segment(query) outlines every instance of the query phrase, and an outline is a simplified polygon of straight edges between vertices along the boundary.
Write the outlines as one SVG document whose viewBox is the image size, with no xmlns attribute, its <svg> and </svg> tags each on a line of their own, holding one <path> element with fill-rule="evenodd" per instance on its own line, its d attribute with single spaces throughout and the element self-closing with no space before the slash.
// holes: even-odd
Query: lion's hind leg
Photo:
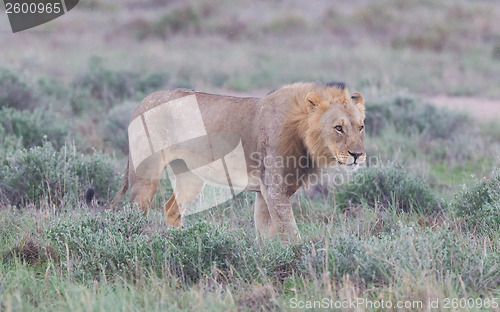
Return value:
<svg viewBox="0 0 500 312">
<path fill-rule="evenodd" d="M 166 221 L 167 226 L 170 227 L 174 226 L 177 227 L 181 227 L 181 214 L 180 214 L 178 205 L 175 199 L 175 194 L 172 194 L 172 195 L 169 200 L 165 203 L 164 207 L 165 211 Z"/>
<path fill-rule="evenodd" d="M 260 192 L 256 192 L 256 196 L 254 210 L 254 216 L 255 226 L 259 234 L 267 238 L 271 238 L 275 236 L 275 229 L 273 226 L 267 204 L 264 199 Z"/>
<path fill-rule="evenodd" d="M 131 203 L 137 203 L 138 206 L 144 213 L 146 215 L 149 208 L 150 207 L 157 189 L 159 181 L 158 179 L 149 179 L 137 178 L 130 189 Z"/>
<path fill-rule="evenodd" d="M 171 167 L 174 172 L 176 178 L 176 182 L 173 195 L 171 197 L 164 205 L 166 216 L 166 223 L 168 227 L 174 226 L 179 227 L 182 225 L 182 218 L 185 212 L 187 205 L 196 198 L 197 195 L 201 193 L 205 185 L 205 181 L 189 170 L 183 160 L 175 160 L 171 163 Z"/>
</svg>

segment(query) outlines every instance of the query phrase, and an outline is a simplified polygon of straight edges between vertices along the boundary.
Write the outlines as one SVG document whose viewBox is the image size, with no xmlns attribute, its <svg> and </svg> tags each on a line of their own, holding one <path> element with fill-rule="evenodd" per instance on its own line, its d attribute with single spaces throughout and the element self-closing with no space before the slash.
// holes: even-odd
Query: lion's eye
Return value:
<svg viewBox="0 0 500 312">
<path fill-rule="evenodd" d="M 338 125 L 334 127 L 336 131 L 337 130 L 339 132 L 343 132 L 343 130 L 342 126 Z"/>
<path fill-rule="evenodd" d="M 361 132 L 364 128 L 363 124 L 361 127 L 360 125 L 359 131 Z"/>
</svg>

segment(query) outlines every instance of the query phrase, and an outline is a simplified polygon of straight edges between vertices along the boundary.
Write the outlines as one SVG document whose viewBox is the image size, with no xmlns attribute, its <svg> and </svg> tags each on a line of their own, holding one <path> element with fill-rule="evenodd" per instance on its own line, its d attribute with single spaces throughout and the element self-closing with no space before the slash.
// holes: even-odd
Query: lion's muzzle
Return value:
<svg viewBox="0 0 500 312">
<path fill-rule="evenodd" d="M 361 164 L 365 162 L 366 158 L 366 153 L 364 152 L 353 152 L 349 151 L 346 153 L 340 153 L 336 155 L 336 158 L 339 164 L 344 165 L 350 166 L 352 165 Z"/>
<path fill-rule="evenodd" d="M 353 164 L 358 164 L 364 162 L 366 158 L 366 154 L 363 152 L 354 152 L 348 151 L 349 155 L 353 158 Z"/>
</svg>

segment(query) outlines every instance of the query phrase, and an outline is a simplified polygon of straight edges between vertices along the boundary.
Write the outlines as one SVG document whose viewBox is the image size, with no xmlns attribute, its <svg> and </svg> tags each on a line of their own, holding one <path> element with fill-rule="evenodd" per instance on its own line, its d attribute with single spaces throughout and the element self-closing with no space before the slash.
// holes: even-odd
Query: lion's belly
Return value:
<svg viewBox="0 0 500 312">
<path fill-rule="evenodd" d="M 230 187 L 237 191 L 258 191 L 260 188 L 259 178 L 259 173 L 255 171 L 249 173 L 245 155 L 241 141 L 238 140 L 236 144 L 231 144 L 230 148 L 224 147 L 222 151 L 214 148 L 214 144 L 203 144 L 203 140 L 195 144 L 189 144 L 169 149 L 167 158 L 172 160 L 176 159 L 180 159 L 184 161 L 191 172 L 203 179 L 207 183 L 220 186 Z"/>
<path fill-rule="evenodd" d="M 254 175 L 248 173 L 247 170 L 241 170 L 241 168 L 228 168 L 226 171 L 224 167 L 227 167 L 227 164 L 222 163 L 214 163 L 191 171 L 209 184 L 226 187 L 230 187 L 238 191 L 260 191 L 260 185 L 258 179 L 256 179 Z"/>
</svg>

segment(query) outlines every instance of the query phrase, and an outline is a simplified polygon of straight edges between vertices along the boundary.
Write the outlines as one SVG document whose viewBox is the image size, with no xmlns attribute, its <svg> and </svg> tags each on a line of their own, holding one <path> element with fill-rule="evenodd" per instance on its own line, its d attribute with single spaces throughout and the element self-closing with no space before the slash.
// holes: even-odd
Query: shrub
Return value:
<svg viewBox="0 0 500 312">
<path fill-rule="evenodd" d="M 305 249 L 302 253 L 301 261 L 299 267 L 303 273 L 315 275 L 325 271 L 325 269 L 334 276 L 340 278 L 345 275 L 350 275 L 365 282 L 370 283 L 376 282 L 381 283 L 387 282 L 389 276 L 390 278 L 391 267 L 381 259 L 373 256 L 371 253 L 375 241 L 369 239 L 357 237 L 352 234 L 343 233 L 341 234 L 330 235 L 330 244 L 327 246 L 322 242 L 316 245 L 310 244 L 306 245 Z"/>
<path fill-rule="evenodd" d="M 61 102 L 66 100 L 68 95 L 68 89 L 66 85 L 61 81 L 55 78 L 51 77 L 43 77 L 38 80 L 36 88 L 39 95 L 45 98 L 52 99 L 57 100 L 55 101 Z"/>
<path fill-rule="evenodd" d="M 268 24 L 263 26 L 264 31 L 272 33 L 285 33 L 289 34 L 298 32 L 303 30 L 307 28 L 307 21 L 301 14 L 293 12 L 289 12 L 281 15 L 273 20 Z"/>
<path fill-rule="evenodd" d="M 97 57 L 92 57 L 89 61 L 88 69 L 86 73 L 80 74 L 72 83 L 73 87 L 83 90 L 85 95 L 89 96 L 93 99 L 99 101 L 106 108 L 108 108 L 114 104 L 132 96 L 135 92 L 135 87 L 139 78 L 138 74 L 122 71 L 124 72 L 116 72 L 106 69 L 102 64 L 102 60 Z M 83 109 L 75 106 L 74 109 L 75 112 L 79 112 Z M 79 103 L 74 103 L 71 105 L 75 105 Z"/>
<path fill-rule="evenodd" d="M 126 71 L 113 71 L 108 69 L 102 64 L 102 60 L 97 57 L 90 58 L 87 71 L 77 76 L 72 83 L 73 90 L 69 100 L 74 113 L 81 113 L 87 111 L 94 111 L 99 112 L 106 111 L 116 104 L 125 100 L 141 100 L 146 95 L 154 91 L 165 88 L 170 75 L 157 73 L 142 78 L 140 74 Z"/>
<path fill-rule="evenodd" d="M 422 102 L 413 97 L 403 95 L 399 95 L 394 97 L 382 98 L 374 102 L 367 102 L 366 107 L 367 111 L 365 123 L 368 132 L 373 135 L 378 135 L 382 129 L 387 125 L 394 125 L 395 129 L 408 135 L 415 134 L 422 134 L 428 139 L 449 139 L 453 137 L 463 125 L 472 123 L 469 117 L 463 114 L 450 111 L 444 108 L 439 108 L 434 105 Z"/>
<path fill-rule="evenodd" d="M 69 125 L 65 122 L 54 112 L 44 109 L 36 109 L 31 112 L 26 110 L 21 111 L 11 108 L 5 107 L 0 109 L 0 127 L 2 127 L 5 135 L 13 135 L 21 138 L 23 147 L 28 147 L 41 146 L 44 141 L 50 141 L 57 149 L 64 145 L 69 132 Z"/>
<path fill-rule="evenodd" d="M 5 107 L 10 107 L 20 109 L 25 109 L 32 108 L 33 106 L 34 95 L 30 89 L 20 78 L 10 71 L 4 68 L 0 68 L 0 108 Z"/>
<path fill-rule="evenodd" d="M 47 236 L 57 253 L 65 256 L 67 247 L 72 261 L 63 263 L 72 274 L 84 280 L 98 278 L 102 272 L 124 272 L 128 269 L 133 269 L 138 257 L 143 258 L 147 252 L 151 253 L 148 240 L 141 234 L 144 227 L 147 222 L 142 213 L 134 209 L 127 209 L 114 213 L 97 214 L 85 213 L 76 218 L 59 219 L 51 223 L 47 231 Z"/>
<path fill-rule="evenodd" d="M 167 73 L 153 73 L 141 79 L 138 83 L 137 88 L 138 94 L 137 99 L 142 100 L 142 98 L 155 91 L 161 90 L 167 88 L 167 83 L 171 76 Z"/>
<path fill-rule="evenodd" d="M 340 186 L 336 193 L 336 197 L 343 205 L 357 205 L 365 203 L 371 206 L 380 205 L 384 208 L 395 207 L 393 208 L 407 212 L 416 211 L 424 213 L 437 212 L 443 205 L 425 182 L 424 180 L 408 173 L 397 167 L 385 166 L 373 167 L 357 171 L 352 181 Z"/>
<path fill-rule="evenodd" d="M 19 206 L 30 204 L 39 204 L 44 201 L 54 205 L 69 204 L 76 204 L 81 198 L 86 188 L 92 183 L 98 195 L 106 195 L 115 191 L 119 183 L 119 177 L 115 175 L 113 162 L 109 156 L 96 152 L 91 155 L 84 155 L 78 154 L 74 146 L 65 146 L 57 151 L 50 142 L 46 142 L 40 147 L 19 150 L 3 155 L 0 164 L 0 194 L 7 203 Z"/>
<path fill-rule="evenodd" d="M 112 276 L 117 273 L 134 274 L 139 267 L 154 271 L 160 274 L 165 273 L 171 274 L 180 278 L 186 283 L 190 284 L 211 273 L 214 266 L 220 270 L 227 270 L 229 263 L 237 261 L 236 257 L 240 252 L 237 246 L 238 242 L 232 235 L 205 223 L 198 223 L 183 229 L 170 229 L 162 234 L 157 232 L 147 234 L 152 225 L 151 221 L 143 217 L 143 213 L 134 208 L 127 207 L 123 210 L 115 213 L 93 214 L 86 214 L 78 220 L 70 219 L 55 221 L 50 227 L 47 233 L 55 248 L 60 254 L 65 254 L 67 245 L 72 259 L 71 268 L 74 274 L 81 278 L 98 278 L 104 272 Z"/>
<path fill-rule="evenodd" d="M 407 226 L 401 226 L 398 232 L 388 233 L 383 233 L 378 237 L 373 236 L 361 237 L 343 232 L 339 233 L 328 233 L 328 240 L 306 246 L 299 261 L 299 271 L 305 274 L 321 275 L 327 272 L 332 276 L 339 278 L 345 275 L 350 275 L 359 282 L 371 284 L 385 284 L 400 280 L 410 275 L 417 279 L 425 275 L 442 277 L 447 274 L 454 281 L 463 281 L 466 285 L 475 289 L 495 289 L 500 283 L 500 273 L 496 268 L 500 259 L 499 255 L 492 244 L 485 247 L 483 240 L 475 240 L 446 228 L 438 227 L 433 229 L 423 228 L 411 224 Z"/>
<path fill-rule="evenodd" d="M 190 5 L 188 5 L 173 10 L 163 15 L 155 21 L 134 20 L 130 25 L 131 31 L 135 33 L 137 39 L 142 40 L 150 36 L 152 36 L 164 39 L 176 33 L 191 33 L 200 31 L 202 19 L 210 14 L 210 10 L 208 6 L 206 7 L 196 8 Z"/>
<path fill-rule="evenodd" d="M 367 113 L 365 123 L 367 132 L 377 144 L 382 155 L 391 156 L 401 148 L 402 161 L 411 161 L 416 158 L 425 159 L 438 166 L 444 163 L 458 163 L 472 160 L 477 161 L 482 157 L 490 157 L 493 152 L 491 148 L 487 148 L 485 140 L 479 139 L 480 129 L 475 121 L 466 115 L 420 101 L 415 98 L 404 95 L 400 95 L 393 97 L 385 97 L 373 102 L 367 102 Z M 477 150 L 484 151 L 481 155 Z"/>
<path fill-rule="evenodd" d="M 251 279 L 283 278 L 291 273 L 296 256 L 291 246 L 284 246 L 278 241 L 268 241 L 261 245 L 246 233 L 229 231 L 203 221 L 188 225 L 183 228 L 160 228 L 148 218 L 144 217 L 142 211 L 127 205 L 123 210 L 98 214 L 86 213 L 57 219 L 49 225 L 46 233 L 54 251 L 66 260 L 67 248 L 70 256 L 70 261 L 60 263 L 76 277 L 82 279 L 100 279 L 104 274 L 111 279 L 116 275 L 134 278 L 144 271 L 153 272 L 161 276 L 165 275 L 179 279 L 186 285 L 191 285 L 201 279 L 214 275 L 226 279 L 238 278 Z M 243 239 L 237 235 L 244 235 Z"/>
<path fill-rule="evenodd" d="M 453 205 L 457 216 L 464 218 L 466 222 L 466 227 L 472 230 L 483 234 L 487 234 L 496 232 L 500 223 L 500 170 L 496 169 L 493 173 L 491 179 L 480 181 L 457 195 Z"/>
<path fill-rule="evenodd" d="M 201 25 L 202 15 L 200 11 L 195 8 L 191 6 L 185 6 L 185 7 L 176 9 L 169 13 L 165 15 L 158 21 L 156 26 L 158 30 L 164 38 L 168 35 L 172 33 L 177 33 L 183 31 L 195 31 L 199 29 Z"/>
<path fill-rule="evenodd" d="M 205 222 L 200 222 L 186 229 L 176 228 L 167 232 L 166 238 L 168 241 L 166 245 L 167 257 L 165 257 L 169 270 L 177 276 L 182 277 L 183 281 L 189 283 L 197 281 L 200 278 L 209 274 L 214 267 L 222 271 L 229 271 L 231 266 L 239 267 L 238 263 L 242 253 L 241 246 L 236 238 L 230 232 L 226 232 Z"/>
<path fill-rule="evenodd" d="M 138 103 L 132 102 L 126 102 L 111 109 L 108 114 L 101 131 L 103 137 L 105 141 L 111 143 L 112 146 L 120 150 L 124 154 L 128 154 L 129 147 L 128 140 L 128 127 L 130 119 L 131 113 Z"/>
</svg>

